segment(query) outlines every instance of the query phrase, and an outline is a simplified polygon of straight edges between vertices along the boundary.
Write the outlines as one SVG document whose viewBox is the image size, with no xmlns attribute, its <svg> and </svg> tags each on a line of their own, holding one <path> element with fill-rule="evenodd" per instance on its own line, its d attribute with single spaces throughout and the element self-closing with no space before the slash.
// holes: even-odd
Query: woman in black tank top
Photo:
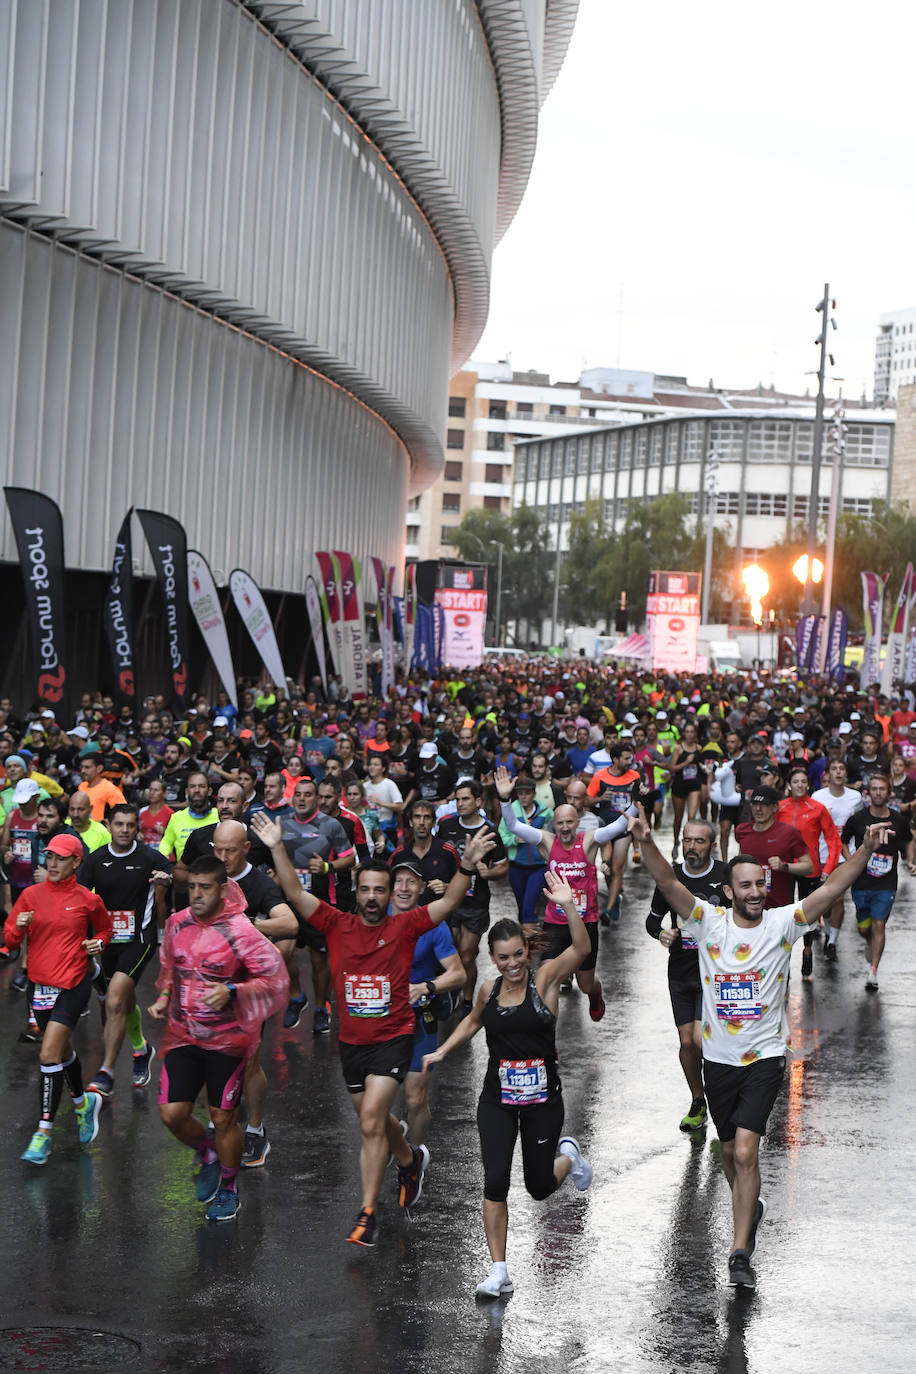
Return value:
<svg viewBox="0 0 916 1374">
<path fill-rule="evenodd" d="M 576 907 L 570 886 L 547 870 L 545 895 L 564 909 L 572 937 L 572 946 L 532 971 L 530 943 L 522 927 L 512 920 L 498 921 L 488 932 L 489 949 L 500 976 L 481 986 L 472 1011 L 437 1051 L 424 1057 L 423 1067 L 440 1062 L 451 1050 L 469 1041 L 483 1027 L 490 1054 L 477 1114 L 484 1168 L 483 1222 L 492 1263 L 489 1275 L 476 1287 L 479 1297 L 496 1297 L 514 1290 L 505 1265 L 508 1218 L 507 1198 L 515 1143 L 521 1133 L 525 1187 L 536 1200 L 546 1198 L 571 1174 L 577 1189 L 588 1188 L 592 1172 L 573 1137 L 561 1137 L 564 1109 L 556 1057 L 555 1032 L 560 982 L 571 976 L 590 952 L 589 936 Z"/>
</svg>

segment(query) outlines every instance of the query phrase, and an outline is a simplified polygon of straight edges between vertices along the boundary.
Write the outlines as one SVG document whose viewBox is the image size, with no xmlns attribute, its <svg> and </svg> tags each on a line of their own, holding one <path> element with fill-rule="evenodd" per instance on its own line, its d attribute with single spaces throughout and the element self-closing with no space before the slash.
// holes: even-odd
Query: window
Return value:
<svg viewBox="0 0 916 1374">
<path fill-rule="evenodd" d="M 592 446 L 592 442 L 591 438 L 587 438 L 579 440 L 576 468 L 577 473 L 582 474 L 587 474 L 589 469 L 590 454 Z"/>
<path fill-rule="evenodd" d="M 411 512 L 418 512 L 420 508 L 420 497 L 418 496 L 409 500 L 407 509 Z"/>
<path fill-rule="evenodd" d="M 504 480 L 504 475 L 505 471 L 501 464 L 489 463 L 485 467 L 485 481 L 489 483 L 502 483 Z"/>
<path fill-rule="evenodd" d="M 447 460 L 445 464 L 444 473 L 444 479 L 447 481 L 463 481 L 463 464 L 459 461 L 451 460 Z"/>
<path fill-rule="evenodd" d="M 633 434 L 631 430 L 627 430 L 621 437 L 620 447 L 619 464 L 620 469 L 626 469 L 630 468 L 632 459 L 632 454 Z"/>
<path fill-rule="evenodd" d="M 577 460 L 577 444 L 576 440 L 571 440 L 566 442 L 565 451 L 565 457 L 564 472 L 566 476 L 575 476 Z"/>
<path fill-rule="evenodd" d="M 644 467 L 646 463 L 648 440 L 647 432 L 643 429 L 636 432 L 634 457 L 633 462 L 634 467 Z"/>
<path fill-rule="evenodd" d="M 556 442 L 552 445 L 551 458 L 551 465 L 550 472 L 552 477 L 558 477 L 562 475 L 563 455 L 562 443 Z"/>
<path fill-rule="evenodd" d="M 533 403 L 527 402 L 517 402 L 515 408 L 516 417 L 533 417 Z"/>
<path fill-rule="evenodd" d="M 461 508 L 461 497 L 459 493 L 444 493 L 442 499 L 442 509 L 443 513 L 459 513 Z"/>
<path fill-rule="evenodd" d="M 604 500 L 603 515 L 604 522 L 607 524 L 613 522 L 614 510 L 614 503 L 613 499 Z"/>
<path fill-rule="evenodd" d="M 686 421 L 684 428 L 684 446 L 682 462 L 700 462 L 703 457 L 703 434 L 704 422 L 700 420 Z"/>
<path fill-rule="evenodd" d="M 514 479 L 517 482 L 522 482 L 526 480 L 527 458 L 527 452 L 516 450 L 515 458 Z"/>
<path fill-rule="evenodd" d="M 718 492 L 716 498 L 716 514 L 721 515 L 737 515 L 739 512 L 739 492 Z"/>
<path fill-rule="evenodd" d="M 452 450 L 457 449 L 463 449 L 464 445 L 465 430 L 450 428 L 447 431 L 447 448 Z"/>
<path fill-rule="evenodd" d="M 712 446 L 717 449 L 720 461 L 733 460 L 740 460 L 742 456 L 745 426 L 743 422 L 714 420 L 710 424 L 710 441 Z"/>
<path fill-rule="evenodd" d="M 502 506 L 502 499 L 498 496 L 494 496 L 488 495 L 483 498 L 483 506 L 487 509 L 501 510 Z"/>
<path fill-rule="evenodd" d="M 665 463 L 671 465 L 676 464 L 677 456 L 679 427 L 676 423 L 672 423 L 665 426 Z"/>
<path fill-rule="evenodd" d="M 547 513 L 549 521 L 557 521 L 559 517 L 559 505 L 556 503 L 550 503 L 547 508 Z"/>
<path fill-rule="evenodd" d="M 787 462 L 791 460 L 792 446 L 792 424 L 788 421 L 767 421 L 752 421 L 748 427 L 748 458 L 760 462 Z"/>
<path fill-rule="evenodd" d="M 466 414 L 466 398 L 458 396 L 449 396 L 448 407 L 448 416 L 454 418 L 463 418 Z"/>
<path fill-rule="evenodd" d="M 873 504 L 871 498 L 843 498 L 842 503 L 842 512 L 849 513 L 860 516 L 871 517 L 873 512 Z"/>
<path fill-rule="evenodd" d="M 793 519 L 804 519 L 808 518 L 809 496 L 796 495 L 793 499 Z M 818 502 L 818 517 L 826 516 L 829 512 L 830 496 L 820 496 Z"/>
<path fill-rule="evenodd" d="M 787 511 L 787 495 L 782 493 L 747 492 L 745 498 L 745 511 L 747 515 L 773 516 L 785 518 Z"/>
<path fill-rule="evenodd" d="M 545 445 L 540 449 L 539 470 L 539 477 L 542 479 L 549 478 L 551 458 L 549 446 Z"/>
<path fill-rule="evenodd" d="M 487 451 L 502 451 L 505 447 L 505 432 L 488 432 L 487 437 Z"/>
<path fill-rule="evenodd" d="M 489 408 L 488 413 L 490 419 L 499 420 L 505 420 L 507 417 L 507 402 L 503 399 L 491 399 L 489 402 Z"/>
<path fill-rule="evenodd" d="M 889 462 L 890 444 L 890 425 L 854 424 L 848 425 L 844 458 L 845 465 L 887 467 Z M 829 432 L 827 438 L 829 444 Z"/>
<path fill-rule="evenodd" d="M 568 409 L 563 405 L 550 405 L 549 410 L 549 414 L 554 415 L 566 415 Z"/>
<path fill-rule="evenodd" d="M 444 545 L 450 545 L 453 540 L 453 534 L 456 527 L 451 525 L 442 525 L 440 532 L 440 543 Z"/>
<path fill-rule="evenodd" d="M 652 466 L 660 466 L 662 462 L 663 435 L 662 430 L 659 426 L 651 431 L 649 443 L 649 464 Z"/>
<path fill-rule="evenodd" d="M 795 457 L 797 462 L 810 462 L 813 450 L 813 423 L 800 423 L 796 425 L 795 440 Z"/>
</svg>

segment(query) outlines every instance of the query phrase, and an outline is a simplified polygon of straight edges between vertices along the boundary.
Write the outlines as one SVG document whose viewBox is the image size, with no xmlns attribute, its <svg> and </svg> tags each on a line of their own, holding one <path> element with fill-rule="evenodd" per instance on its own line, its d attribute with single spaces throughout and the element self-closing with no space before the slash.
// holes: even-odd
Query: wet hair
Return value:
<svg viewBox="0 0 916 1374">
<path fill-rule="evenodd" d="M 61 821 L 66 820 L 68 813 L 68 798 L 57 798 L 48 797 L 39 799 L 38 804 L 38 810 L 45 808 L 53 808 Z"/>
<path fill-rule="evenodd" d="M 392 875 L 386 862 L 381 859 L 368 859 L 359 864 L 356 868 L 354 874 L 356 886 L 361 876 L 365 873 L 373 872 L 384 873 L 388 879 L 390 888 Z"/>
<path fill-rule="evenodd" d="M 456 787 L 455 792 L 462 790 L 469 790 L 477 801 L 482 796 L 482 789 L 480 783 L 473 779 L 463 779 Z"/>
<path fill-rule="evenodd" d="M 763 869 L 763 865 L 760 860 L 752 855 L 744 853 L 738 853 L 726 864 L 726 876 L 724 880 L 730 887 L 732 884 L 732 878 L 734 870 L 737 866 L 747 864 Z"/>
<path fill-rule="evenodd" d="M 319 787 L 330 787 L 338 798 L 341 796 L 342 788 L 340 779 L 331 775 L 326 774 L 318 785 Z"/>
<path fill-rule="evenodd" d="M 707 819 L 698 816 L 686 821 L 684 829 L 689 825 L 699 825 L 705 828 L 711 843 L 715 843 L 717 837 L 717 833 L 715 827 L 712 822 Z"/>
<path fill-rule="evenodd" d="M 488 931 L 488 947 L 492 956 L 495 943 L 520 938 L 530 954 L 539 954 L 546 946 L 546 938 L 536 926 L 529 933 L 516 921 L 508 918 L 504 918 L 496 922 Z"/>
<path fill-rule="evenodd" d="M 228 881 L 227 871 L 223 862 L 210 855 L 204 855 L 193 861 L 187 870 L 191 874 L 209 877 L 214 877 L 220 887 Z"/>
<path fill-rule="evenodd" d="M 109 808 L 108 812 L 107 819 L 110 820 L 120 813 L 127 813 L 133 816 L 137 820 L 139 820 L 139 812 L 136 806 L 127 802 L 120 802 Z"/>
</svg>

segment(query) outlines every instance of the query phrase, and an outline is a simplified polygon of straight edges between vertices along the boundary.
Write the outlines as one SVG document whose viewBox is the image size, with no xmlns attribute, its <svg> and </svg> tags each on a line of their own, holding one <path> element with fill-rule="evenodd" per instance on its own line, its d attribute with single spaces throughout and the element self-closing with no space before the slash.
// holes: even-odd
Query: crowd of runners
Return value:
<svg viewBox="0 0 916 1374">
<path fill-rule="evenodd" d="M 358 1121 L 362 1194 L 347 1241 L 373 1246 L 387 1165 L 395 1163 L 399 1207 L 409 1211 L 421 1196 L 430 1160 L 430 1071 L 484 1030 L 489 1058 L 476 1112 L 483 1168 L 483 1222 L 492 1265 L 476 1292 L 488 1299 L 513 1291 L 507 1264 L 509 1178 L 519 1135 L 527 1192 L 543 1200 L 567 1180 L 586 1190 L 593 1172 L 566 1126 L 556 1044 L 560 992 L 574 977 L 596 1023 L 606 1015 L 605 993 L 596 971 L 601 926 L 637 920 L 664 949 L 678 1051 L 691 1101 L 679 1128 L 698 1134 L 713 1120 L 731 1193 L 734 1230 L 727 1281 L 753 1288 L 757 1230 L 764 1216 L 757 1152 L 784 1077 L 788 1032 L 785 1006 L 794 942 L 802 940 L 800 977 L 807 981 L 865 949 L 864 995 L 875 996 L 901 864 L 915 873 L 912 816 L 916 793 L 916 712 L 911 691 L 889 699 L 858 686 L 762 676 L 674 677 L 554 659 L 493 664 L 428 680 L 400 680 L 387 699 L 349 700 L 343 690 L 243 689 L 238 710 L 223 693 L 176 718 L 162 698 L 148 698 L 139 714 L 99 694 L 86 693 L 72 723 L 0 700 L 0 894 L 5 914 L 0 958 L 14 965 L 8 987 L 23 994 L 22 1053 L 36 1053 L 41 1107 L 22 1161 L 40 1167 L 50 1159 L 55 1117 L 66 1087 L 83 1146 L 96 1139 L 101 1111 L 124 1077 L 143 1090 L 157 1071 L 161 1122 L 195 1157 L 195 1191 L 209 1222 L 233 1221 L 240 1209 L 239 1174 L 268 1162 L 270 1084 L 259 1056 L 272 1017 L 293 1035 L 308 1011 L 312 1035 L 337 1034 L 343 1078 Z M 78 1024 L 96 1008 L 103 1024 L 103 1056 L 88 1074 L 80 1062 Z M 491 920 L 492 886 L 508 881 L 519 919 Z M 647 912 L 626 880 L 641 865 L 656 884 Z M 840 941 L 848 889 L 857 933 Z M 481 983 L 477 968 L 483 939 L 493 971 Z M 671 861 L 655 842 L 671 817 Z"/>
</svg>

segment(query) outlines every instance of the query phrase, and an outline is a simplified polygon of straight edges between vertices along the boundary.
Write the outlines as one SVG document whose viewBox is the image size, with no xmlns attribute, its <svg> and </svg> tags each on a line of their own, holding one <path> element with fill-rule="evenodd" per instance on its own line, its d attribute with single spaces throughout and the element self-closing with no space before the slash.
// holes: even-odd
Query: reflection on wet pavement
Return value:
<svg viewBox="0 0 916 1374">
<path fill-rule="evenodd" d="M 593 1188 L 581 1196 L 567 1185 L 544 1204 L 527 1198 L 518 1161 L 510 1197 L 509 1268 L 517 1289 L 509 1299 L 475 1302 L 474 1287 L 489 1266 L 480 1220 L 481 1171 L 474 1115 L 485 1059 L 482 1036 L 436 1071 L 429 1181 L 412 1224 L 399 1214 L 393 1188 L 383 1199 L 379 1245 L 369 1252 L 343 1243 L 359 1201 L 356 1121 L 341 1080 L 334 1038 L 313 1038 L 308 1014 L 295 1032 L 272 1026 L 263 1056 L 271 1086 L 266 1120 L 273 1149 L 266 1169 L 244 1173 L 239 1222 L 208 1227 L 193 1196 L 190 1156 L 160 1127 L 153 1094 L 123 1087 L 128 1060 L 92 1151 L 81 1155 L 70 1108 L 59 1114 L 51 1160 L 39 1173 L 18 1162 L 37 1112 L 36 1050 L 15 1042 L 24 1016 L 23 998 L 6 990 L 15 965 L 0 972 L 0 1079 L 4 1094 L 3 1190 L 7 1241 L 0 1267 L 8 1324 L 74 1326 L 120 1333 L 142 1343 L 141 1369 L 263 1374 L 313 1367 L 326 1371 L 457 1369 L 502 1374 L 525 1370 L 743 1374 L 912 1369 L 913 1220 L 916 1186 L 907 1154 L 916 1017 L 909 981 L 916 963 L 915 882 L 906 878 L 891 920 L 879 995 L 864 992 L 865 961 L 848 915 L 836 966 L 815 954 L 815 981 L 802 984 L 795 956 L 788 1001 L 796 1052 L 761 1155 L 762 1189 L 771 1207 L 759 1241 L 757 1293 L 736 1296 L 724 1280 L 731 1231 L 728 1190 L 708 1133 L 691 1139 L 677 1129 L 688 1100 L 668 1001 L 664 954 L 644 933 L 651 883 L 642 869 L 629 871 L 622 919 L 602 934 L 599 967 L 608 1007 L 604 1022 L 594 1026 L 580 993 L 563 995 L 558 1035 L 568 1128 L 596 1169 Z M 88 1073 L 98 1066 L 100 1031 L 96 1009 L 76 1034 Z M 515 914 L 511 894 L 499 884 L 494 914 Z"/>
</svg>

